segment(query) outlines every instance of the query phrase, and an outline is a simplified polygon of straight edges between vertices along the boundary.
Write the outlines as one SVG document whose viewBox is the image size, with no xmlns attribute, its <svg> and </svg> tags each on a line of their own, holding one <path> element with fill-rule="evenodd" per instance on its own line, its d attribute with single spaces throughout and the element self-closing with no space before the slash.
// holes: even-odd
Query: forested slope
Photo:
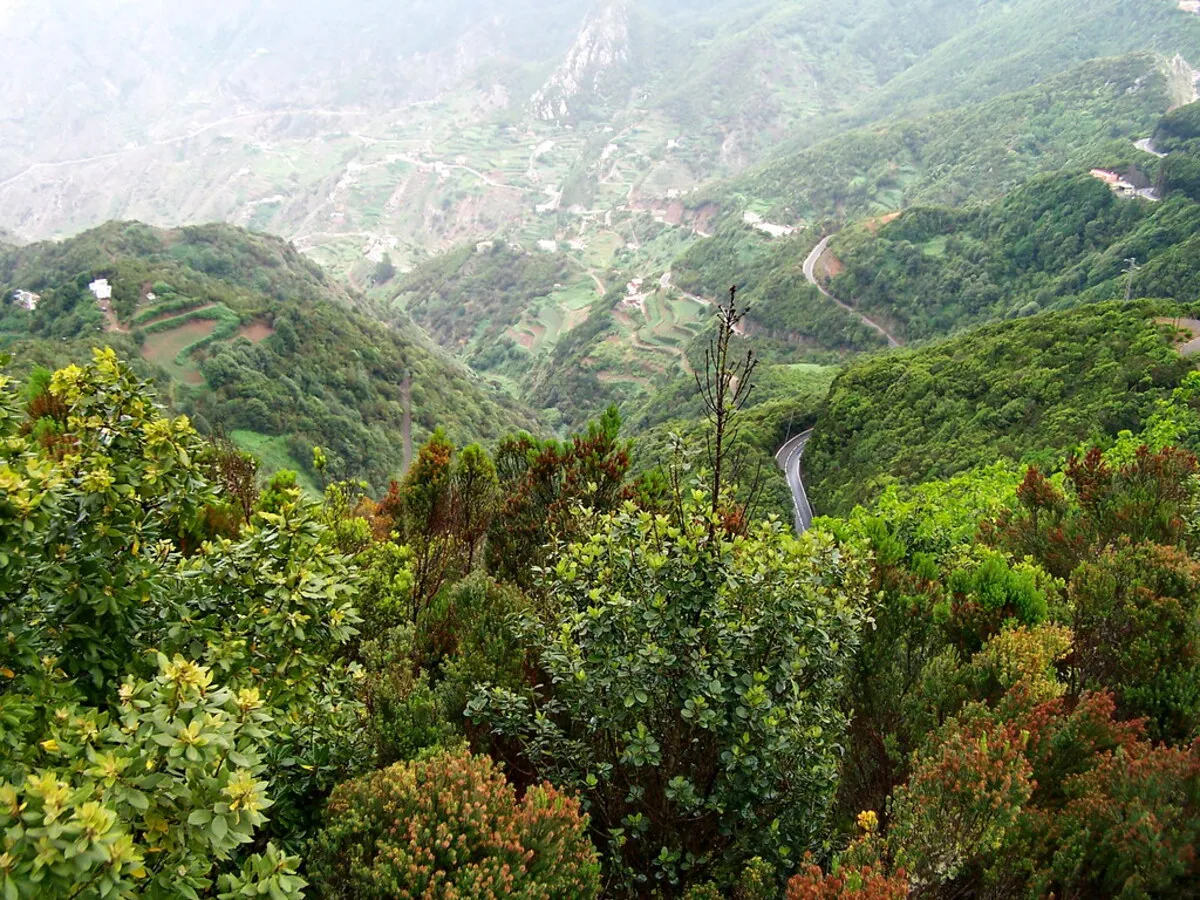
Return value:
<svg viewBox="0 0 1200 900">
<path fill-rule="evenodd" d="M 831 247 L 845 269 L 830 282 L 831 291 L 867 311 L 888 316 L 912 339 L 944 334 L 958 327 L 1083 302 L 1124 297 L 1131 288 L 1135 297 L 1166 297 L 1190 302 L 1200 295 L 1200 259 L 1195 238 L 1200 227 L 1200 205 L 1180 191 L 1171 191 L 1160 204 L 1118 196 L 1103 183 L 1086 174 L 1045 176 L 989 206 L 963 209 L 916 207 L 881 228 L 853 228 L 836 237 Z M 1131 286 L 1128 275 L 1130 258 L 1139 264 Z"/>
<path fill-rule="evenodd" d="M 461 439 L 494 438 L 515 427 L 533 427 L 533 419 L 515 401 L 486 387 L 412 327 L 385 327 L 364 311 L 344 288 L 283 241 L 225 226 L 156 230 L 137 223 L 113 223 L 61 243 L 42 243 L 0 251 L 0 282 L 5 288 L 0 328 L 6 341 L 20 357 L 50 363 L 88 357 L 92 345 L 109 343 L 142 360 L 175 410 L 190 413 L 203 428 L 223 429 L 275 463 L 312 472 L 312 445 L 326 449 L 332 474 L 365 478 L 380 489 L 402 468 L 405 382 L 411 376 L 412 417 L 418 439 L 440 425 Z M 112 291 L 111 316 L 106 317 L 87 285 L 98 279 L 106 279 Z M 32 313 L 10 300 L 17 288 L 42 296 Z"/>
<path fill-rule="evenodd" d="M 1118 58 L 1091 60 L 1036 84 L 979 102 L 921 117 L 889 119 L 867 128 L 850 130 L 795 153 L 787 153 L 720 186 L 710 196 L 728 206 L 751 202 L 768 209 L 768 216 L 790 223 L 834 217 L 847 219 L 892 212 L 914 203 L 961 204 L 970 200 L 996 197 L 1040 174 L 1072 165 L 1128 163 L 1138 156 L 1131 141 L 1149 135 L 1172 103 L 1159 58 L 1147 52 Z"/>
<path fill-rule="evenodd" d="M 820 413 L 817 429 L 805 455 L 804 468 L 817 512 L 843 514 L 875 497 L 887 483 L 915 484 L 940 479 L 1001 459 L 1021 461 L 1031 457 L 1053 462 L 1059 454 L 1083 442 L 1100 442 L 1122 430 L 1138 430 L 1157 402 L 1170 394 L 1193 365 L 1176 352 L 1172 330 L 1153 321 L 1159 315 L 1179 314 L 1172 305 L 1106 303 L 989 326 L 927 347 L 896 352 L 850 366 L 837 378 Z"/>
</svg>

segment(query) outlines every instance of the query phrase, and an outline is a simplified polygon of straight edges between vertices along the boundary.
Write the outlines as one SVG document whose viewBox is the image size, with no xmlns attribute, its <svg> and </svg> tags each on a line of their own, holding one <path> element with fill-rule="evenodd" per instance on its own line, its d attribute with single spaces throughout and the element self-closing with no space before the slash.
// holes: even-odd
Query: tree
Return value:
<svg viewBox="0 0 1200 900">
<path fill-rule="evenodd" d="M 496 453 L 496 468 L 503 500 L 488 532 L 486 555 L 488 570 L 497 577 L 526 589 L 534 589 L 538 570 L 546 563 L 546 548 L 553 539 L 568 540 L 581 533 L 580 507 L 609 512 L 623 499 L 630 462 L 628 442 L 620 441 L 621 418 L 616 408 L 611 406 L 597 422 L 591 422 L 585 435 L 577 435 L 567 442 L 541 441 L 525 433 L 504 439 Z"/>
<path fill-rule="evenodd" d="M 373 274 L 373 282 L 377 285 L 381 285 L 385 284 L 393 279 L 397 272 L 396 268 L 389 253 L 385 252 L 376 267 Z"/>
<path fill-rule="evenodd" d="M 475 443 L 462 449 L 458 454 L 452 470 L 452 480 L 456 503 L 456 528 L 467 548 L 466 571 L 472 571 L 479 546 L 490 526 L 499 502 L 499 483 L 494 463 L 483 448 Z"/>
<path fill-rule="evenodd" d="M 452 477 L 452 461 L 454 446 L 439 428 L 420 449 L 416 460 L 405 477 L 401 487 L 402 519 L 402 536 L 413 552 L 412 622 L 416 619 L 437 593 L 450 575 L 457 560 L 459 548 L 455 532 L 456 502 Z"/>
<path fill-rule="evenodd" d="M 710 525 L 710 540 L 715 539 L 715 531 L 727 487 L 736 482 L 741 473 L 740 466 L 729 456 L 737 438 L 739 422 L 738 414 L 745 408 L 753 389 L 752 376 L 757 365 L 752 350 L 747 350 L 744 358 L 734 360 L 731 351 L 732 340 L 749 309 L 736 307 L 737 287 L 730 288 L 728 305 L 718 304 L 716 332 L 705 352 L 704 378 L 697 372 L 694 377 L 703 403 L 705 415 L 711 427 L 708 448 L 711 471 L 710 495 L 712 518 Z"/>
<path fill-rule="evenodd" d="M 521 748 L 516 768 L 583 794 L 613 882 L 642 897 L 659 890 L 673 896 L 712 877 L 728 886 L 755 855 L 786 866 L 796 852 L 818 844 L 837 780 L 839 749 L 847 718 L 837 699 L 863 616 L 867 585 L 865 562 L 819 535 L 800 545 L 776 523 L 713 544 L 709 538 L 711 503 L 702 492 L 686 502 L 683 529 L 671 517 L 639 512 L 630 504 L 611 514 L 578 513 L 580 540 L 566 547 L 560 544 L 544 570 L 547 615 L 525 617 L 526 645 L 543 677 L 534 697 L 493 685 L 479 692 L 468 708 L 470 717 Z"/>
<path fill-rule="evenodd" d="M 0 378 L 0 484 L 0 625 L 8 639 L 0 643 L 0 825 L 7 837 L 0 876 L 6 894 L 195 896 L 210 891 L 296 897 L 303 886 L 297 862 L 264 840 L 270 834 L 297 841 L 331 783 L 354 771 L 357 705 L 349 688 L 353 678 L 341 651 L 357 620 L 347 563 L 322 544 L 323 531 L 297 493 L 281 489 L 276 512 L 258 512 L 238 536 L 191 541 L 205 510 L 218 500 L 204 444 L 185 418 L 163 418 L 146 389 L 111 351 L 97 351 L 92 365 L 55 371 L 47 390 L 67 409 L 63 429 L 47 448 L 24 426 L 11 382 Z"/>
</svg>

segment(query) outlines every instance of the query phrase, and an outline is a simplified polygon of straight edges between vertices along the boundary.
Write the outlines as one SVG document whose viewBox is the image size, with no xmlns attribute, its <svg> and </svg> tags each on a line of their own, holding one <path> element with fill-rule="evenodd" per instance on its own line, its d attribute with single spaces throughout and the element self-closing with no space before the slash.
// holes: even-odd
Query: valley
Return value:
<svg viewBox="0 0 1200 900">
<path fill-rule="evenodd" d="M 1196 895 L 1200 869 L 1200 15 L 1197 0 L 185 0 L 2 0 L 0 21 L 0 709 L 0 893 L 7 898 L 635 900 L 1165 900 Z"/>
<path fill-rule="evenodd" d="M 422 270 L 460 248 L 498 243 L 570 266 L 514 308 L 443 345 L 501 387 L 538 407 L 547 397 L 542 384 L 565 361 L 595 375 L 586 410 L 647 399 L 646 385 L 695 369 L 691 347 L 705 333 L 710 299 L 723 295 L 741 263 L 725 258 L 721 281 L 697 280 L 686 264 L 704 242 L 737 235 L 738 252 L 772 260 L 811 229 L 894 212 L 913 203 L 992 196 L 1037 173 L 1089 159 L 1119 133 L 1142 139 L 1194 72 L 1185 60 L 1200 58 L 1200 22 L 1165 4 L 1148 4 L 1132 30 L 1118 28 L 1119 4 L 1099 4 L 1088 27 L 1093 54 L 1135 54 L 1101 62 L 1075 56 L 1041 57 L 1038 88 L 1020 83 L 999 54 L 993 81 L 970 88 L 987 112 L 951 113 L 955 100 L 915 89 L 955 63 L 956 47 L 997 31 L 998 15 L 988 4 L 934 2 L 922 17 L 896 17 L 890 3 L 870 2 L 849 21 L 808 0 L 707 8 L 660 0 L 638 4 L 562 4 L 537 36 L 525 29 L 537 5 L 519 4 L 493 16 L 448 25 L 439 43 L 398 39 L 399 55 L 388 59 L 373 42 L 350 54 L 359 20 L 298 15 L 286 29 L 327 35 L 304 67 L 285 65 L 294 46 L 271 31 L 274 13 L 251 14 L 232 1 L 199 30 L 225 38 L 176 53 L 181 70 L 113 73 L 97 119 L 79 125 L 92 140 L 76 145 L 0 148 L 0 221 L 27 241 L 69 235 L 116 217 L 160 226 L 218 220 L 278 235 L 367 295 L 430 328 L 432 313 L 409 309 L 408 297 Z M 787 359 L 823 361 L 872 344 L 822 312 L 814 325 L 815 300 L 769 303 L 750 326 Z M 956 170 L 951 161 L 967 140 L 994 157 Z M 1010 31 L 1029 29 L 1037 5 L 1027 1 L 1014 4 Z M 553 358 L 563 339 L 590 321 L 589 344 Z M 860 50 L 874 40 L 901 51 L 886 65 Z M 1043 12 L 1053 30 L 1069 19 L 1068 6 L 1058 0 Z M 430 14 L 416 7 L 385 26 L 396 31 Z M 97 32 L 117 35 L 121 25 L 94 11 Z M 893 346 L 898 338 L 867 317 L 861 322 Z M 9 75 L 21 97 L 42 88 Z M 1153 37 L 1159 55 L 1136 54 Z M 398 275 L 378 283 L 385 260 Z M 53 13 L 28 13 L 28 29 Z M 155 35 L 169 49 L 177 35 Z"/>
</svg>

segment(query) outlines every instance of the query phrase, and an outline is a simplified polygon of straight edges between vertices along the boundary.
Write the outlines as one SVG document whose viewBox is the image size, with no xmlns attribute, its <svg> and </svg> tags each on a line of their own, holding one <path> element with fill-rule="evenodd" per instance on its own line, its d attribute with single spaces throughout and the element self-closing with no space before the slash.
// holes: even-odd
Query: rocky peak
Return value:
<svg viewBox="0 0 1200 900">
<path fill-rule="evenodd" d="M 531 108 L 535 117 L 544 121 L 559 121 L 571 117 L 591 98 L 601 92 L 610 73 L 629 59 L 629 22 L 628 11 L 623 1 L 607 4 L 589 16 L 563 62 L 546 83 L 531 99 Z"/>
</svg>

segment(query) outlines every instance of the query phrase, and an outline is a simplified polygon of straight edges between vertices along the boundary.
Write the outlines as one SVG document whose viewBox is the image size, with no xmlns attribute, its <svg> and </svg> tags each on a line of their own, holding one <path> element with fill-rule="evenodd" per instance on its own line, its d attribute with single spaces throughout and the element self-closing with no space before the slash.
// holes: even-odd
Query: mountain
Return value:
<svg viewBox="0 0 1200 900">
<path fill-rule="evenodd" d="M 63 235 L 119 217 L 167 225 L 217 220 L 272 230 L 341 270 L 361 268 L 388 249 L 404 265 L 456 244 L 510 229 L 528 239 L 592 240 L 590 209 L 614 215 L 619 231 L 639 202 L 660 201 L 761 160 L 781 141 L 805 139 L 890 117 L 928 112 L 926 83 L 958 83 L 962 48 L 986 44 L 999 65 L 1025 73 L 1024 79 L 998 76 L 957 100 L 973 102 L 1020 88 L 1095 56 L 1139 50 L 1190 53 L 1196 46 L 1194 24 L 1167 3 L 1093 6 L 1089 29 L 1030 76 L 1020 49 L 1031 28 L 1033 3 L 868 0 L 847 11 L 811 0 L 743 4 L 720 0 L 570 0 L 455 0 L 451 2 L 357 0 L 335 10 L 315 1 L 254 3 L 249 0 L 172 4 L 169 14 L 150 0 L 124 0 L 120 3 L 14 0 L 0 16 L 9 61 L 0 82 L 11 103 L 0 125 L 0 220 L 33 239 Z M 1039 23 L 1046 35 L 1057 35 L 1080 19 L 1078 5 L 1056 0 Z M 62 48 L 49 66 L 46 47 Z M 937 107 L 958 106 L 952 93 Z"/>
<path fill-rule="evenodd" d="M 972 324 L 1085 302 L 1126 296 L 1171 298 L 1188 302 L 1200 295 L 1200 267 L 1196 237 L 1200 222 L 1200 204 L 1178 191 L 1159 203 L 1121 196 L 1096 177 L 1082 174 L 1043 177 L 991 205 L 965 209 L 916 207 L 877 229 L 856 228 L 840 235 L 833 241 L 831 263 L 839 273 L 830 282 L 830 290 L 871 315 L 884 316 L 910 338 L 930 337 Z M 1137 168 L 1118 171 L 1145 185 L 1154 182 Z M 1140 267 L 1130 277 L 1130 260 Z"/>
<path fill-rule="evenodd" d="M 881 346 L 882 336 L 859 316 L 826 300 L 804 277 L 803 260 L 830 228 L 920 205 L 957 206 L 1004 196 L 1046 172 L 1132 165 L 1150 158 L 1133 144 L 1151 134 L 1164 113 L 1194 92 L 1192 61 L 1200 60 L 1200 20 L 1169 2 L 869 0 L 850 9 L 810 0 L 678 0 L 381 2 L 360 0 L 336 11 L 316 2 L 179 4 L 166 13 L 148 0 L 18 2 L 7 7 L 0 24 L 12 61 L 0 78 L 14 102 L 0 127 L 0 222 L 31 238 L 68 234 L 116 217 L 167 226 L 216 220 L 277 234 L 372 298 L 371 313 L 407 331 L 414 320 L 451 354 L 554 422 L 576 427 L 614 401 L 634 408 L 671 380 L 697 368 L 715 301 L 737 282 L 752 310 L 746 328 L 773 363 L 829 364 Z M 63 47 L 60 64 L 44 66 L 46 46 Z M 1175 162 L 1175 183 L 1190 183 L 1194 173 Z"/>
<path fill-rule="evenodd" d="M 1194 368 L 1194 361 L 1179 354 L 1172 319 L 1197 315 L 1198 306 L 1148 302 L 1132 305 L 1104 303 L 992 325 L 920 349 L 899 351 L 851 365 L 839 375 L 819 413 L 817 427 L 804 458 L 806 481 L 818 513 L 848 514 L 856 504 L 872 502 L 888 484 L 910 485 L 944 479 L 1001 459 L 1042 463 L 1054 469 L 1062 453 L 1085 443 L 1105 444 L 1121 430 L 1136 431 Z"/>
<path fill-rule="evenodd" d="M 460 441 L 494 438 L 517 428 L 537 428 L 532 414 L 449 358 L 413 324 L 382 326 L 356 296 L 283 241 L 221 225 L 160 230 L 138 223 L 111 223 L 63 242 L 0 248 L 0 283 L 5 287 L 0 312 L 0 339 L 23 363 L 55 364 L 86 357 L 91 346 L 110 344 L 155 378 L 161 396 L 177 411 L 190 414 L 203 430 L 222 430 L 275 466 L 313 474 L 312 446 L 325 448 L 332 476 L 362 478 L 381 490 L 406 462 L 405 432 L 419 441 L 440 425 Z M 13 299 L 16 290 L 39 295 L 33 311 Z"/>
<path fill-rule="evenodd" d="M 691 200 L 695 205 L 716 201 L 733 214 L 748 205 L 766 217 L 787 225 L 830 218 L 844 220 L 891 213 L 917 203 L 957 204 L 1000 196 L 1042 173 L 1058 171 L 1064 167 L 1142 159 L 1132 143 L 1150 134 L 1173 101 L 1163 59 L 1145 52 L 1118 58 L 1088 61 L 1036 85 L 970 105 L 914 119 L 894 119 L 844 133 L 794 154 L 785 154 Z"/>
</svg>

